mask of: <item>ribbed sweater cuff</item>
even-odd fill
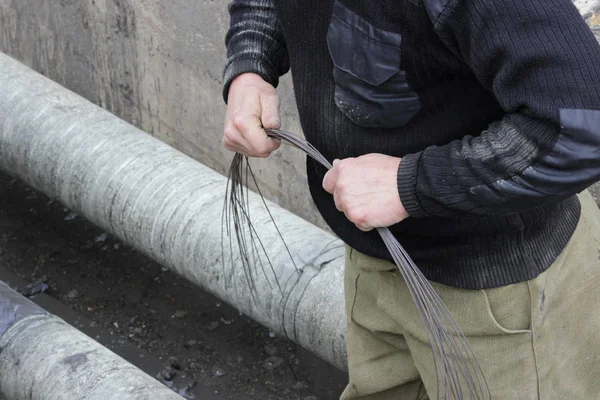
[[[415,191],[418,165],[422,152],[413,154],[409,154],[403,157],[398,168],[397,181],[398,189],[401,201],[406,211],[410,217],[417,218],[425,217],[426,215],[421,208]]]
[[[223,98],[226,104],[228,100],[229,89],[233,80],[240,75],[246,73],[254,73],[260,76],[274,87],[277,87],[279,80],[279,76],[268,65],[268,64],[261,60],[256,58],[240,58],[228,64],[225,69],[224,74],[224,79]]]

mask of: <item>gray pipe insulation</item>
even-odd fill
[[[128,362],[113,353],[59,318],[48,313],[10,288],[5,282],[0,282],[0,392],[9,400],[76,400],[80,399],[93,400],[181,400],[181,397]]]
[[[344,249],[342,243],[331,235],[272,203],[269,207],[300,270],[296,271],[259,197],[251,194],[249,201],[251,218],[268,250],[275,272],[284,289],[280,292],[274,284],[273,273],[256,274],[256,299],[249,290],[236,246],[231,253],[227,244],[221,251],[221,218],[226,188],[226,178],[5,55],[0,53],[0,169],[26,182],[36,189],[57,200],[130,245],[230,304],[270,329],[289,338],[340,368],[346,365],[343,275]]]

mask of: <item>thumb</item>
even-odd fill
[[[279,114],[279,97],[275,94],[261,94],[260,98],[261,104],[261,119],[262,125],[266,128],[279,129],[281,125]]]
[[[339,164],[340,160],[336,159],[333,162],[333,168],[328,171],[325,176],[322,183],[324,190],[332,194],[334,193],[337,182],[339,177],[339,173],[340,169],[335,166]]]

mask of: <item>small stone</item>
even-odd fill
[[[143,329],[139,327],[135,327],[137,328],[133,329],[133,333],[136,334],[141,334],[143,331]]]
[[[179,361],[176,357],[172,356],[168,358],[169,366],[177,370],[181,370],[181,366]]]
[[[193,382],[189,383],[186,387],[179,389],[177,393],[181,396],[187,399],[195,399],[195,395],[190,391],[197,385],[196,381]]]
[[[108,238],[108,234],[106,233],[102,233],[102,234],[96,237],[94,241],[96,242],[94,243],[104,243],[107,239]]]
[[[74,213],[71,213],[65,217],[64,220],[66,221],[70,221],[75,219],[79,216],[78,215]]]
[[[274,370],[282,364],[283,364],[284,360],[282,358],[275,356],[271,356],[265,360],[262,364],[263,368],[264,368],[271,371]]]
[[[174,314],[173,317],[176,318],[181,318],[185,317],[188,313],[188,311],[181,310],[177,310]]]
[[[24,296],[30,298],[41,293],[43,293],[49,289],[49,285],[46,282],[49,280],[45,277],[23,287],[18,290],[19,293]]]
[[[119,329],[119,324],[117,322],[113,322],[113,326],[118,329]]]
[[[222,368],[214,367],[216,368],[213,368],[212,372],[214,376],[221,377],[225,375],[226,374],[224,370],[220,369]]]
[[[173,368],[169,366],[162,370],[158,375],[158,379],[166,383],[172,381],[175,377],[177,373]]]
[[[187,348],[194,347],[198,342],[195,340],[190,340],[183,345]]]
[[[207,329],[210,331],[212,331],[219,327],[220,326],[220,322],[218,321],[212,321],[207,325]]]
[[[79,293],[76,289],[73,289],[68,292],[67,297],[70,299],[74,299],[78,297]]]
[[[276,337],[276,333],[272,331],[269,331],[269,336],[270,338],[274,338]]]

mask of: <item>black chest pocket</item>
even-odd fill
[[[327,34],[327,43],[334,66],[333,74],[335,83],[335,103],[342,113],[356,124],[365,127],[395,128],[405,126],[420,109],[420,102],[418,96],[408,85],[405,72],[400,70],[401,58],[401,44],[402,38],[400,34],[383,30],[372,25],[355,13],[336,1]]]

